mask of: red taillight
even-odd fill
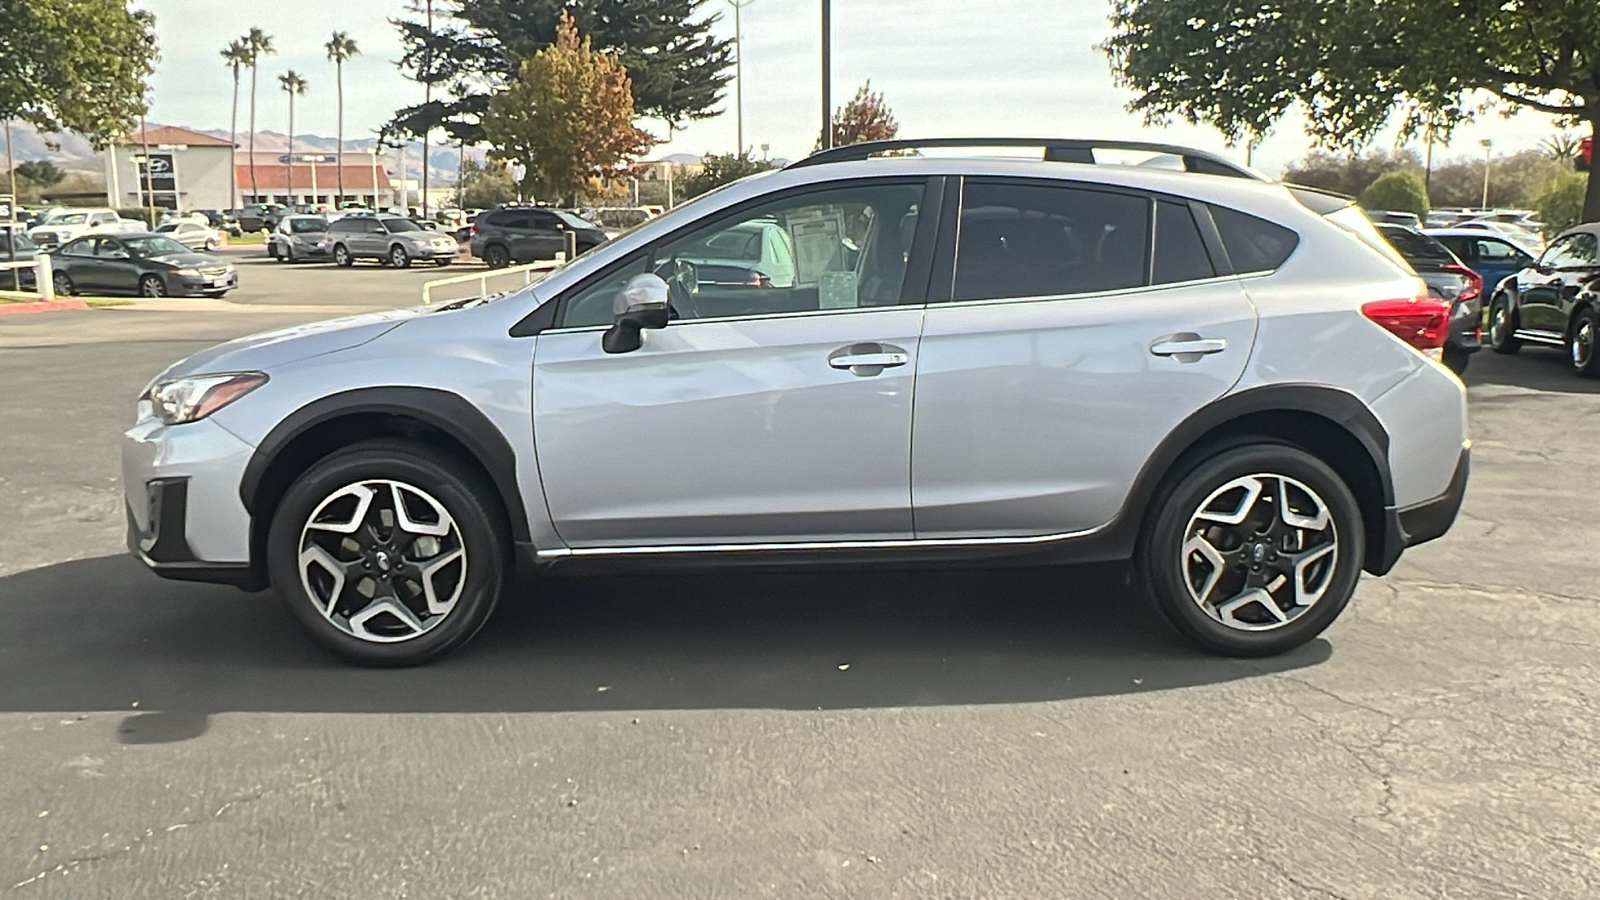
[[[476,235],[477,229],[475,223],[468,225],[468,232],[469,238]]]
[[[1450,307],[1447,303],[1425,296],[1417,298],[1375,301],[1362,305],[1362,312],[1370,319],[1415,348],[1425,351],[1441,349],[1447,339]]]
[[[1468,286],[1462,290],[1456,299],[1463,302],[1480,297],[1483,291],[1483,279],[1478,273],[1462,265],[1456,264],[1448,264],[1445,269],[1467,278],[1469,282]]]

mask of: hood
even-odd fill
[[[420,308],[389,310],[323,321],[240,338],[207,349],[171,366],[156,379],[161,380],[193,374],[241,371],[270,371],[277,366],[354,347],[372,341],[406,320],[431,310]]]

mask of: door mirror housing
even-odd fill
[[[614,324],[602,335],[602,349],[608,353],[623,353],[635,351],[642,345],[642,330],[646,328],[657,329],[665,327],[669,319],[669,287],[663,279],[652,273],[643,273],[630,279],[619,292],[614,303]]]

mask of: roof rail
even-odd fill
[[[892,140],[865,142],[824,150],[790,164],[789,169],[837,162],[865,160],[874,154],[923,148],[996,147],[1042,147],[1044,161],[1096,164],[1095,150],[1125,150],[1149,152],[1179,157],[1187,172],[1249,178],[1253,180],[1265,180],[1262,176],[1221,156],[1192,148],[1142,141],[1077,139],[957,137],[914,140]]]

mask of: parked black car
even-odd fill
[[[1481,349],[1483,279],[1440,242],[1414,229],[1401,225],[1380,223],[1376,227],[1426,283],[1431,296],[1451,303],[1450,332],[1443,350],[1443,363],[1458,374],[1464,372],[1472,354]]]
[[[285,208],[278,204],[249,204],[237,211],[235,218],[243,232],[257,232],[264,229],[270,230],[276,227],[278,221],[285,213]]]
[[[0,228],[0,262],[33,260],[41,250],[18,228]],[[0,269],[0,290],[33,290],[35,286],[34,269]]]
[[[218,298],[237,287],[237,273],[234,266],[215,254],[194,251],[162,234],[91,235],[68,242],[51,255],[55,292],[63,296],[81,293],[130,293],[150,297],[200,295]]]
[[[566,234],[570,231],[577,235],[577,252],[582,253],[606,241],[609,237],[600,227],[565,211],[551,208],[509,207],[480,214],[471,227],[470,249],[473,255],[481,259],[491,268],[555,258],[558,253],[565,252]]]
[[[1589,223],[1567,230],[1551,242],[1535,264],[1502,281],[1491,300],[1489,318],[1489,344],[1496,353],[1516,353],[1526,343],[1566,348],[1571,367],[1580,375],[1600,378],[1600,354],[1596,354],[1596,343],[1600,338],[1600,223]]]

